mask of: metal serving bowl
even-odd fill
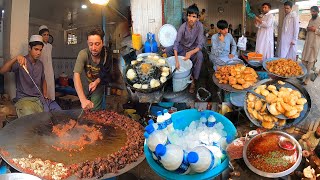
[[[277,57],[273,58],[272,58],[264,60],[262,64],[264,69],[269,73],[277,77],[284,78],[300,78],[304,77],[307,73],[307,70],[305,66],[300,62],[298,62],[299,66],[301,66],[303,73],[302,75],[296,76],[287,76],[289,77],[279,75],[274,73],[270,72],[267,67],[267,63],[273,61],[281,59],[279,58],[275,58]]]
[[[276,178],[285,176],[289,174],[295,170],[300,164],[302,159],[302,149],[300,145],[295,138],[288,134],[284,132],[280,131],[269,131],[257,135],[252,138],[248,141],[246,143],[243,149],[243,157],[244,161],[250,170],[259,175],[262,176],[270,178]],[[295,145],[297,153],[297,159],[294,165],[288,169],[284,171],[276,173],[271,173],[260,170],[253,166],[249,161],[247,157],[247,152],[249,144],[253,142],[258,138],[262,136],[266,136],[272,133],[278,134],[288,139]]]
[[[312,103],[311,98],[308,92],[303,86],[299,84],[295,81],[291,79],[266,79],[260,81],[251,89],[254,90],[260,85],[275,85],[279,90],[281,87],[292,88],[290,89],[296,90],[300,92],[303,98],[307,99],[307,103],[304,104],[304,108],[299,117],[294,119],[288,119],[286,120],[286,124],[283,126],[278,126],[278,124],[275,125],[273,129],[280,129],[289,128],[305,120],[308,116],[311,110]],[[247,107],[247,97],[249,93],[248,91],[247,93],[244,100],[244,110],[249,120],[255,125],[259,127],[262,127],[261,122],[253,117],[251,117]],[[283,85],[278,84],[278,80],[285,82],[285,84]]]

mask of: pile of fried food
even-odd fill
[[[271,61],[266,63],[268,71],[275,74],[286,77],[298,76],[303,74],[303,71],[301,67],[297,62],[290,59],[286,59],[282,58],[277,60]]]
[[[234,88],[240,90],[248,88],[256,83],[257,81],[258,76],[254,69],[245,66],[241,64],[235,64],[237,65],[218,66],[216,73],[215,71],[215,76],[219,81],[220,84],[228,84]]]
[[[301,112],[304,108],[304,104],[308,101],[303,97],[299,91],[288,88],[282,87],[279,89],[274,85],[259,85],[254,91],[262,96],[266,97],[266,102],[263,100],[250,93],[248,94],[246,102],[247,102],[247,109],[251,117],[257,120],[261,121],[261,124],[264,128],[271,129],[277,124],[279,126],[283,126],[287,123],[285,119],[279,119],[275,116],[282,114],[290,119],[294,119],[299,117]],[[285,82],[279,81],[278,83],[283,85]],[[269,104],[269,108],[267,108],[267,104]]]
[[[29,169],[33,170],[28,173],[34,174],[37,176],[43,177],[47,179],[60,180],[65,178],[70,175],[69,172],[69,168],[64,165],[65,164],[52,162],[48,160],[43,161],[39,158],[33,158],[31,154],[29,154],[28,158],[14,158],[12,159],[13,163],[20,167],[24,169]]]

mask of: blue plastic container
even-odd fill
[[[152,50],[150,50],[154,53],[157,53],[158,51],[158,46],[155,38],[155,34],[152,34]]]
[[[149,40],[147,40],[144,45],[144,52],[147,53],[151,53],[152,51],[151,50],[151,46]]]
[[[228,156],[220,165],[209,171],[200,174],[184,175],[180,175],[173,172],[167,170],[155,162],[146,144],[145,143],[144,150],[145,156],[150,167],[160,176],[165,179],[170,180],[179,180],[177,179],[186,180],[201,180],[212,179],[217,176],[221,174],[224,170],[228,168],[229,162]],[[184,130],[185,127],[189,126],[190,123],[195,120],[199,120],[201,116],[201,112],[200,112],[195,109],[189,109],[187,110],[183,110],[172,114],[172,119],[174,128],[177,129]],[[232,122],[224,116],[216,112],[213,112],[217,122],[221,122],[224,126],[224,130],[227,132],[227,136],[233,140],[236,135],[236,129]],[[210,112],[214,111],[207,110],[203,112],[207,115],[205,116],[208,117]]]
[[[158,51],[158,47],[157,43],[155,39],[155,34],[153,34],[149,32],[148,34],[147,32],[147,39],[144,45],[144,52],[147,53],[157,53]]]

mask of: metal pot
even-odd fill
[[[299,166],[302,159],[302,149],[300,145],[295,138],[288,134],[284,132],[280,131],[269,131],[257,135],[252,138],[248,141],[246,143],[243,149],[243,157],[244,161],[250,170],[259,175],[262,176],[270,178],[276,178],[285,176],[291,173],[292,172]],[[247,157],[247,153],[249,144],[253,142],[257,139],[262,136],[267,136],[271,133],[275,133],[287,138],[296,145],[297,157],[297,159],[294,165],[288,169],[282,172],[276,173],[271,173],[262,171],[253,166],[249,161]]]
[[[63,72],[64,73],[60,74],[59,79],[59,84],[62,86],[68,86],[68,75]]]

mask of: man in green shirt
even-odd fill
[[[84,109],[100,110],[102,107],[102,103],[104,91],[104,85],[100,84],[101,80],[99,73],[100,73],[100,68],[105,64],[106,60],[105,56],[107,55],[103,42],[104,32],[100,28],[96,28],[88,32],[87,39],[88,48],[83,49],[79,53],[73,70],[74,74],[74,82],[75,88],[81,103],[81,107]],[[90,98],[87,99],[84,90],[81,80],[81,74],[84,70],[86,77],[86,79],[89,85],[86,87],[91,94]]]

